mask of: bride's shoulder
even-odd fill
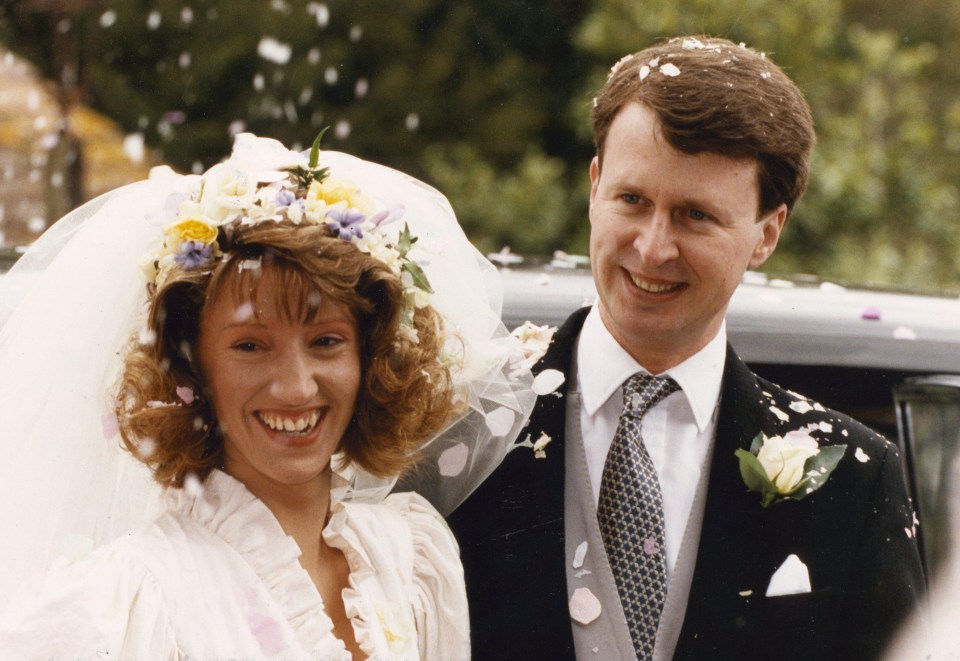
[[[343,502],[336,504],[324,537],[331,541],[337,538],[353,548],[376,549],[388,549],[392,559],[401,563],[411,562],[416,565],[426,560],[432,562],[438,560],[438,556],[459,557],[458,545],[444,519],[426,499],[413,492],[393,493],[378,504]]]

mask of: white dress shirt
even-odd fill
[[[641,422],[642,438],[659,477],[662,492],[665,521],[666,568],[668,581],[672,576],[696,490],[715,431],[719,397],[726,352],[725,323],[714,338],[701,350],[680,364],[662,373],[673,378],[681,388],[648,410]],[[596,305],[588,314],[579,338],[576,354],[577,388],[581,396],[581,429],[595,505],[599,500],[599,492],[605,459],[612,442],[623,407],[622,385],[633,373],[650,373],[636,362],[608,331],[602,321]]]

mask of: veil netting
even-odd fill
[[[7,275],[18,282],[20,302],[0,331],[0,473],[0,599],[47,568],[57,557],[79,556],[156,517],[162,509],[163,492],[146,467],[121,448],[111,391],[121,369],[123,349],[144,327],[148,305],[143,258],[161,238],[171,199],[180,199],[199,184],[199,175],[178,175],[168,168],[157,168],[148,179],[102,195],[65,216],[35,242]],[[405,207],[404,220],[419,239],[417,258],[435,290],[429,303],[441,314],[461,353],[454,379],[463,407],[449,426],[421,447],[422,462],[412,483],[443,515],[451,512],[513,449],[535,401],[531,375],[516,369],[519,348],[500,321],[502,290],[496,270],[467,240],[446,198],[433,188],[401,172],[345,154],[322,151],[319,164],[358,184],[371,197]],[[341,474],[347,481],[345,499],[376,502],[388,494],[397,480],[382,480],[349,465]]]

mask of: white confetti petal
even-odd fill
[[[802,400],[793,402],[788,406],[792,410],[802,414],[813,410],[813,406],[807,401]]]
[[[647,65],[643,65],[639,71],[639,77],[641,81],[645,79],[650,73],[650,69]]]
[[[785,413],[776,407],[770,405],[769,410],[782,421],[789,421],[790,418],[788,414]]]
[[[896,328],[893,332],[893,338],[901,340],[917,340],[918,338],[916,331],[910,327],[901,325]]]
[[[461,474],[466,465],[469,454],[469,450],[465,443],[459,443],[443,451],[437,461],[439,471],[441,475],[451,477]]]
[[[743,590],[745,591],[740,591],[738,594],[743,597],[748,597],[752,595],[754,591],[750,590]]]
[[[575,551],[572,567],[576,569],[582,567],[585,556],[587,551],[588,545],[588,541],[583,541],[577,548]]]
[[[552,437],[544,432],[542,432],[537,440],[533,444],[532,448],[533,448],[535,458],[540,459],[546,459],[545,447],[552,441]]]
[[[660,67],[660,71],[665,75],[671,77],[675,77],[680,75],[680,71],[678,67],[672,63],[666,63]]]
[[[500,407],[485,415],[485,421],[488,428],[494,436],[503,436],[507,434],[513,426],[516,419],[516,413],[507,407]]]
[[[190,473],[185,478],[183,488],[184,492],[191,496],[191,497],[198,498],[203,494],[203,484],[195,473]]]
[[[818,426],[819,430],[825,433],[832,433],[834,427],[830,423],[822,421]]]
[[[869,462],[870,458],[859,446],[856,450],[854,455],[856,459],[862,463]]]
[[[284,65],[289,62],[292,54],[292,46],[281,42],[273,37],[267,36],[262,38],[258,44],[257,52],[260,57],[275,64]]]
[[[572,618],[579,623],[585,625],[590,623],[597,619],[601,613],[602,607],[599,601],[589,589],[584,587],[580,587],[575,590],[569,601],[569,610]]]
[[[589,570],[585,569],[581,569],[574,573],[575,578],[580,578],[593,573]]]
[[[553,369],[547,369],[539,373],[535,378],[532,385],[534,393],[542,396],[553,392],[559,388],[565,381],[565,376],[561,371]]]

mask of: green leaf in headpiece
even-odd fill
[[[319,162],[319,158],[320,144],[324,135],[329,129],[329,125],[321,130],[313,142],[309,155],[308,165],[311,170],[315,170]]]
[[[412,275],[414,286],[427,293],[430,294],[434,293],[425,274],[420,266],[414,262],[408,261],[402,265],[401,269]]]

